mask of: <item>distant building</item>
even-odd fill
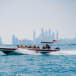
[[[34,30],[33,35],[33,41],[35,41],[36,37],[36,32]]]
[[[51,37],[53,41],[54,39],[55,41],[55,33],[53,32]]]
[[[53,40],[51,38],[51,30],[49,28],[48,33],[48,41],[49,41]]]
[[[59,38],[59,34],[60,33],[56,32],[56,39],[58,42]]]
[[[0,36],[0,45],[2,45],[2,38]]]
[[[14,35],[12,37],[12,44],[17,45],[19,41],[17,37]]]

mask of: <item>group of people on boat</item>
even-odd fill
[[[53,42],[41,42],[41,43],[46,45],[41,48],[43,49],[51,49],[51,46],[48,44],[52,43],[56,43],[56,40],[51,41]],[[40,49],[40,47],[39,46],[35,46],[34,44],[34,46],[30,46],[24,45],[26,46],[20,45],[22,46],[17,45],[17,48],[36,48]]]
[[[17,45],[17,48],[40,48],[39,46],[35,47],[37,46],[29,46],[25,45],[27,46],[20,45],[22,46]]]
[[[22,46],[17,45],[17,48],[33,48],[40,49],[40,47],[38,46],[33,45],[35,46],[29,46],[25,45],[27,46],[20,45]],[[51,48],[47,43],[46,45],[41,48],[43,49],[50,49]]]

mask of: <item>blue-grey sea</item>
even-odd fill
[[[30,54],[32,55],[28,54],[30,55],[4,55],[4,54],[0,52],[0,76],[76,76],[76,45],[69,45],[63,46],[64,45],[60,46],[61,48],[61,52],[65,53],[64,54],[55,52],[57,53],[56,55],[55,53],[48,55],[36,55]],[[71,52],[70,54],[68,53]]]

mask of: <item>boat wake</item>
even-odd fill
[[[24,54],[36,55],[43,55],[41,53],[37,53],[34,51],[33,51],[26,49],[19,49],[17,50],[16,51],[16,52]]]
[[[76,50],[61,50],[59,51],[50,53],[50,55],[76,55]]]
[[[76,55],[76,50],[59,50],[61,51],[53,52],[49,53],[49,55]],[[25,49],[21,50],[23,49],[18,49],[17,52],[22,52],[24,54],[37,55],[43,55],[40,53],[36,53],[35,51],[27,50],[29,49]]]

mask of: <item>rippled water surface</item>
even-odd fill
[[[66,56],[62,55],[50,55],[52,56],[48,55],[15,55],[9,56],[3,55],[1,56],[0,57],[0,76],[76,76],[76,55],[67,55],[69,56],[65,55]]]
[[[52,53],[48,55],[40,55],[42,54],[38,55],[32,55],[34,54],[28,55],[2,55],[4,54],[0,53],[0,76],[76,76],[76,49],[73,49],[74,48],[76,48],[75,45],[72,49],[69,49],[61,50],[60,52]]]

